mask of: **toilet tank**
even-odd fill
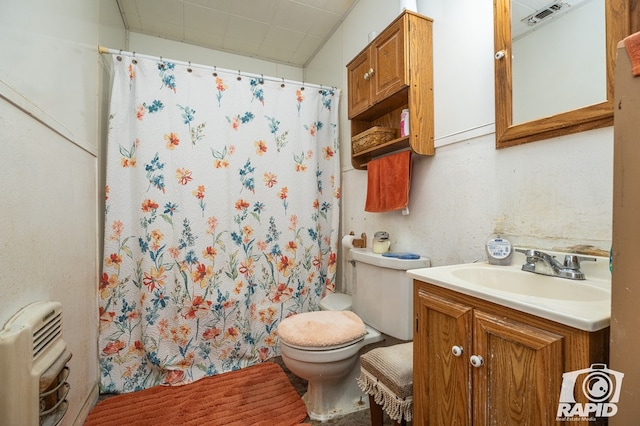
[[[430,259],[423,257],[416,259],[402,259],[383,256],[366,249],[350,249],[351,257],[355,263],[355,281],[352,287],[352,296],[353,310],[365,323],[383,333],[401,340],[413,340],[413,280],[406,275],[406,271],[410,269],[430,267]]]

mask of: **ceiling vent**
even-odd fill
[[[545,20],[549,19],[560,12],[566,12],[571,6],[570,4],[556,1],[538,10],[537,11],[521,20],[524,24],[525,23],[530,26],[536,25]]]

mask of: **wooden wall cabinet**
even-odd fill
[[[414,313],[416,322],[414,333],[414,425],[437,425],[446,424],[469,425],[518,424],[529,425],[555,424],[563,373],[588,368],[593,363],[607,363],[609,329],[593,332],[583,331],[420,281],[414,281]]]
[[[395,20],[347,65],[348,81],[348,116],[351,121],[351,137],[376,126],[400,129],[400,114],[403,109],[409,109],[410,136],[399,138],[357,153],[352,152],[352,163],[355,169],[365,169],[368,161],[373,157],[406,148],[410,148],[415,152],[422,155],[434,155],[433,108],[432,33],[432,19],[406,10]]]
[[[409,77],[405,65],[405,19],[398,19],[385,29],[383,33],[374,39],[369,46],[356,57],[348,66],[349,96],[349,118],[357,117],[373,106],[408,86]]]

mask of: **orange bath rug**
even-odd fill
[[[184,386],[157,386],[144,390],[112,397],[102,401],[93,408],[86,420],[85,426],[103,426],[124,425],[131,426],[154,425],[206,425],[219,426],[233,425],[237,426],[254,425],[297,425],[304,421],[307,415],[306,407],[284,372],[278,365],[270,362],[260,364],[235,371],[208,377]]]

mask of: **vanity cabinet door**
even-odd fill
[[[472,337],[472,307],[421,291],[417,292],[415,299],[416,327],[414,337],[414,425],[442,425],[447,424],[472,425],[470,376],[471,368],[467,355],[471,353]]]
[[[564,368],[563,357],[563,336],[502,317],[475,310],[473,315],[474,345],[474,355],[483,357],[484,363],[472,369],[474,423],[482,425],[516,424],[523,425],[533,425],[554,424]]]

